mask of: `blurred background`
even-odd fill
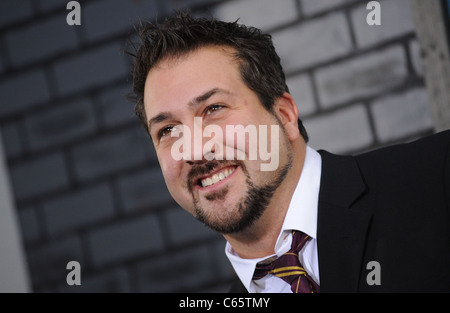
[[[0,5],[0,132],[0,260],[0,292],[226,292],[235,274],[224,254],[224,239],[195,220],[172,200],[165,186],[151,142],[134,113],[134,104],[124,98],[131,89],[131,58],[124,53],[128,40],[134,38],[133,26],[138,20],[161,21],[177,9],[189,9],[197,16],[213,15],[221,19],[252,25],[271,33],[286,72],[288,83],[311,139],[311,147],[341,154],[353,154],[396,143],[409,141],[448,128],[449,86],[445,70],[448,62],[448,47],[444,28],[438,28],[446,13],[445,1],[426,0],[430,13],[414,0],[381,0],[381,26],[369,26],[366,21],[368,0],[98,0],[81,1],[81,26],[69,26],[66,21],[68,0],[1,0]],[[76,260],[81,266],[81,286],[68,286],[66,264]],[[431,19],[431,30],[421,23]],[[434,42],[426,42],[422,38],[438,37]],[[435,56],[445,65],[433,61]]]

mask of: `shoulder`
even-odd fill
[[[364,184],[366,192],[366,198],[375,201],[401,199],[408,199],[433,202],[444,197],[446,203],[450,203],[450,131],[444,131],[409,143],[399,144],[386,147],[354,156],[341,156],[332,154],[325,151],[320,151],[322,158],[322,177],[331,178],[326,180],[328,184],[335,184],[344,185],[349,182],[355,181],[360,177]],[[354,173],[349,176],[348,172]]]
[[[450,130],[448,130],[432,135],[407,143],[398,144],[382,148],[372,151],[361,154],[356,156],[357,159],[363,161],[367,159],[372,159],[382,157],[403,157],[407,154],[411,155],[414,151],[414,158],[425,155],[429,155],[441,152],[442,153],[447,153],[449,149],[450,145]]]
[[[377,150],[368,152],[354,156],[362,171],[375,174],[380,174],[387,171],[392,174],[399,172],[404,172],[424,174],[442,173],[443,169],[449,170],[450,156],[450,130],[439,133],[416,140],[412,142],[385,147]]]
[[[367,186],[369,186],[373,196],[377,199],[387,199],[391,201],[408,199],[418,206],[425,206],[426,203],[431,204],[440,204],[447,207],[450,202],[450,131],[445,131],[408,143],[395,145],[359,155],[354,157]]]
[[[398,144],[381,148],[353,156],[342,156],[333,154],[323,150],[319,151],[322,157],[322,166],[323,170],[328,170],[332,169],[340,172],[347,171],[350,165],[357,168],[359,172],[363,175],[366,181],[388,178],[392,180],[399,179],[407,179],[407,177],[416,178],[423,176],[431,176],[436,175],[441,176],[444,170],[446,175],[450,177],[450,130],[448,130],[407,143]]]

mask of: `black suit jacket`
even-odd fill
[[[318,152],[322,155],[322,172],[319,199],[317,236],[321,292],[450,292],[450,130],[411,143],[392,146],[356,156],[337,156],[322,150]],[[234,292],[246,292],[245,288],[239,282],[230,290]],[[379,285],[371,283],[372,274],[378,275]],[[370,261],[376,261],[380,268],[368,267]]]

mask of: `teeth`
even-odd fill
[[[224,179],[234,172],[235,168],[230,169],[228,168],[224,170],[223,170],[220,172],[213,175],[212,176],[201,180],[202,187],[206,187],[214,184]]]

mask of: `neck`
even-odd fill
[[[263,214],[253,225],[242,232],[224,235],[225,239],[229,242],[233,249],[240,257],[245,259],[260,258],[274,254],[276,242],[281,230],[289,205],[302,171],[306,152],[306,145],[302,144],[294,150],[294,155],[292,167],[283,182],[275,192],[271,200],[269,205]]]

